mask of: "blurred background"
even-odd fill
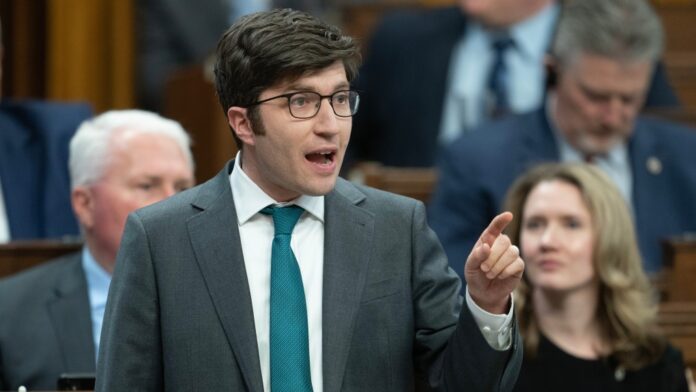
[[[193,137],[198,182],[203,181],[214,175],[236,150],[214,92],[209,56],[213,51],[218,37],[235,17],[224,12],[227,0],[0,0],[0,12],[4,48],[2,60],[2,97],[89,102],[97,113],[110,109],[138,107],[157,111],[181,122]],[[667,35],[665,62],[669,78],[687,112],[696,112],[696,0],[652,0],[663,21]],[[383,13],[398,9],[441,6],[455,3],[447,0],[286,0],[272,5],[299,8],[315,13],[336,24],[361,41],[365,47],[375,24]]]

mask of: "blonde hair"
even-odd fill
[[[523,211],[528,195],[540,182],[561,181],[577,187],[592,217],[595,239],[593,261],[599,282],[599,302],[596,317],[609,345],[609,352],[623,368],[633,370],[641,368],[659,359],[666,346],[665,340],[657,331],[657,305],[653,290],[644,272],[636,240],[636,236],[628,206],[616,187],[606,175],[593,166],[582,164],[544,164],[533,168],[519,178],[508,191],[505,207],[515,215],[506,232],[514,244],[519,244]],[[539,331],[533,308],[531,284],[525,276],[516,293],[516,305],[519,322],[525,346],[525,355],[535,357],[539,339]]]

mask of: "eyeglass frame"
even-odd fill
[[[259,105],[279,98],[286,98],[288,111],[293,118],[302,119],[302,120],[314,118],[319,112],[324,99],[329,99],[329,103],[335,115],[342,118],[349,118],[354,116],[358,111],[360,100],[360,96],[358,91],[349,89],[337,91],[329,95],[322,95],[314,91],[298,91],[282,94],[261,100],[249,104],[244,107],[248,108]],[[291,97],[297,94],[306,94],[309,93],[319,96],[319,103],[314,114],[308,117],[299,117],[294,114],[290,105]],[[356,106],[354,112],[347,116],[338,114],[333,104],[333,97],[337,94],[346,92],[355,94],[356,100]]]

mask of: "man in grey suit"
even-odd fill
[[[468,287],[465,300],[459,296],[460,281],[448,265],[441,247],[427,223],[422,202],[337,180],[359,101],[358,93],[349,89],[360,59],[356,43],[336,28],[300,11],[276,10],[243,17],[224,34],[218,45],[215,86],[241,152],[218,175],[206,183],[130,215],[127,222],[107,306],[97,372],[97,391],[165,390],[258,391],[409,391],[421,386],[429,390],[484,391],[511,390],[519,370],[521,353],[511,302],[511,292],[518,284],[525,266],[516,249],[501,231],[513,217],[507,212],[495,218],[469,256],[465,270]],[[294,214],[295,227],[282,226]]]
[[[124,224],[128,213],[193,185],[193,167],[188,135],[178,123],[148,112],[130,110],[108,112],[82,123],[70,143],[70,170],[72,190],[72,204],[85,238],[83,250],[0,281],[0,390],[15,390],[22,385],[30,389],[53,390],[61,373],[94,372],[102,319],[109,285]]]

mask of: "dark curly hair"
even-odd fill
[[[276,9],[270,11],[251,14],[243,17],[225,32],[218,43],[215,70],[215,84],[219,100],[224,112],[233,106],[245,107],[257,100],[262,91],[279,83],[296,79],[329,66],[337,61],[343,62],[349,83],[355,78],[361,60],[358,46],[354,39],[344,34],[337,27],[327,24],[307,13],[290,9]],[[249,114],[251,122],[259,122],[257,108],[251,107]],[[241,149],[241,143],[233,132],[237,144]]]

